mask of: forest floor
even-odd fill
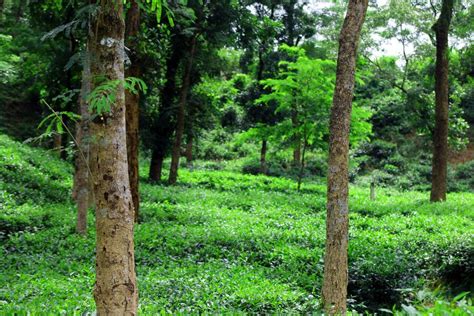
[[[317,313],[323,266],[323,255],[325,235],[325,183],[305,183],[301,192],[297,192],[294,180],[240,174],[227,171],[193,170],[182,169],[177,186],[153,185],[142,179],[140,221],[135,232],[136,264],[139,288],[141,314],[174,313]],[[467,296],[446,302],[436,302],[440,295],[454,296],[473,287],[474,227],[474,193],[451,193],[446,203],[429,204],[427,192],[400,192],[389,189],[379,189],[376,201],[370,201],[368,188],[352,187],[350,199],[350,293],[352,309],[376,311],[380,308],[392,309],[394,304],[408,312],[414,305],[419,311],[448,310],[463,315],[474,311]],[[93,311],[94,257],[95,233],[93,215],[90,211],[88,236],[84,238],[74,234],[76,210],[70,199],[72,180],[72,166],[43,150],[31,148],[0,134],[0,314],[26,313],[79,314]]]

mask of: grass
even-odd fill
[[[277,313],[281,314],[318,313],[320,288],[322,279],[325,230],[325,184],[311,182],[305,183],[302,192],[297,192],[295,182],[288,179],[246,175],[225,171],[188,170],[182,169],[178,186],[152,185],[142,181],[141,222],[135,230],[136,262],[139,286],[141,314],[174,313]],[[351,307],[360,311],[398,306],[400,313],[408,313],[411,307],[426,314],[441,311],[462,315],[474,310],[466,297],[454,302],[439,301],[439,296],[419,299],[416,294],[426,288],[442,286],[442,295],[454,295],[473,288],[474,254],[474,193],[449,193],[447,203],[429,204],[427,192],[400,192],[388,189],[379,189],[376,201],[369,201],[367,188],[352,187],[350,199],[350,285]],[[52,157],[43,150],[31,148],[0,135],[0,223],[2,243],[0,261],[0,314],[50,313],[79,314],[94,310],[92,291],[94,280],[94,246],[95,236],[92,211],[89,217],[89,231],[86,239],[74,235],[75,209],[70,199],[72,166]]]

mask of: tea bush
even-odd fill
[[[140,298],[139,313],[147,315],[162,313],[299,314],[318,313],[320,288],[322,283],[325,222],[326,187],[324,182],[306,181],[299,193],[292,179],[248,175],[222,170],[215,171],[197,167],[193,171],[180,169],[180,183],[175,186],[157,185],[141,182],[141,218],[135,232],[136,261]],[[403,289],[421,290],[434,284],[443,285],[448,296],[472,288],[474,236],[474,193],[450,193],[446,203],[429,204],[427,192],[401,192],[387,188],[377,189],[377,200],[370,201],[368,188],[352,186],[350,194],[350,233],[349,264],[351,309],[376,313],[382,307],[398,314],[412,308],[423,314],[445,310],[460,314],[470,308],[469,298],[465,297],[463,305],[446,301],[407,303]],[[89,214],[89,230],[86,239],[75,235],[75,208],[69,198],[72,168],[41,149],[33,149],[2,136],[0,180],[0,224],[2,243],[0,261],[0,314],[80,314],[93,311],[94,257],[95,234],[93,212]],[[31,186],[32,179],[38,180],[39,186]],[[15,166],[10,170],[2,167],[7,165]]]

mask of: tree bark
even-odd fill
[[[125,95],[123,85],[119,85],[115,92],[115,99],[111,106],[110,112],[97,115],[90,123],[92,139],[95,143],[92,155],[92,169],[94,176],[94,191],[96,211],[96,279],[94,295],[98,315],[136,315],[138,300],[134,259],[134,243],[133,238],[134,216],[128,171],[126,137],[125,108]],[[123,2],[116,0],[99,0],[99,11],[92,21],[90,45],[91,59],[91,74],[93,81],[93,89],[99,79],[104,77],[108,80],[124,80],[124,37]]]
[[[89,58],[89,53],[86,48],[86,55],[83,63],[82,80],[81,93],[79,103],[79,113],[81,118],[76,125],[76,139],[78,148],[75,160],[75,167],[73,197],[77,205],[77,219],[76,232],[81,235],[85,235],[87,231],[87,220],[88,208],[93,204],[91,176],[89,167],[90,149],[89,143],[90,141],[90,135],[89,128],[90,116],[86,99],[91,90],[91,80]]]
[[[350,117],[351,116],[355,69],[357,49],[361,30],[365,17],[368,5],[368,0],[350,0],[345,19],[340,34],[336,78],[336,82],[330,119],[330,129],[328,175],[327,204],[326,241],[322,295],[324,309],[328,315],[346,314],[347,287],[348,281],[348,228],[349,224],[348,211],[348,164]]]
[[[172,157],[169,178],[168,180],[169,184],[175,184],[177,180],[181,147],[183,132],[184,134],[185,120],[185,114],[188,91],[189,91],[191,73],[194,56],[196,47],[196,39],[194,36],[191,42],[191,49],[184,75],[183,84],[180,97],[178,104],[178,110],[176,131],[174,145],[173,144]]]
[[[135,222],[138,222],[139,212],[139,114],[139,104],[140,94],[134,94],[127,90],[125,91],[126,113],[127,147],[128,169],[130,181],[130,186],[134,209],[134,216]],[[131,63],[125,73],[125,77],[139,77],[141,74],[141,69],[137,51],[138,45],[138,37],[140,25],[140,10],[136,0],[132,0],[130,9],[127,11],[126,20],[126,45],[130,51],[129,56]]]
[[[155,182],[159,182],[161,181],[162,169],[164,159],[164,155],[162,151],[161,151],[157,149],[153,150],[150,166],[149,177],[150,181]]]
[[[62,146],[62,134],[58,133],[60,132],[55,132],[53,135],[53,150],[58,157],[61,158]]]
[[[187,166],[188,168],[192,168],[193,164],[193,136],[191,132],[188,136],[186,146],[186,151],[185,153]]]
[[[432,183],[431,194],[430,198],[432,202],[442,201],[446,200],[447,182],[448,135],[449,97],[449,88],[448,75],[449,71],[448,48],[448,37],[453,8],[453,0],[443,0],[441,12],[437,22],[432,26],[436,34],[436,58],[435,81],[435,127],[433,135]]]
[[[265,174],[267,174],[266,154],[267,152],[267,140],[262,140],[261,150],[260,155],[260,173]]]

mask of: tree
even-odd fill
[[[94,293],[98,315],[136,315],[138,297],[135,272],[133,230],[134,218],[128,171],[126,137],[124,79],[124,34],[125,24],[123,18],[123,1],[100,0],[97,14],[93,18],[89,43],[91,58],[91,76],[94,90],[111,82],[119,82],[112,91],[114,98],[108,98],[110,105],[109,111],[101,111],[98,107],[94,108],[94,114],[91,123],[91,133],[94,143],[94,150],[92,154],[92,166],[94,177],[94,189],[96,213],[96,281]]]
[[[435,81],[435,126],[433,136],[432,184],[430,201],[434,202],[446,200],[447,180],[448,137],[449,95],[449,91],[448,74],[449,70],[448,51],[448,36],[453,10],[454,0],[443,0],[441,12],[439,18],[433,26],[436,37],[436,58]]]
[[[73,195],[77,205],[77,217],[76,232],[82,235],[86,235],[87,225],[87,214],[89,206],[93,203],[91,171],[89,167],[90,157],[90,119],[87,98],[91,90],[90,58],[89,53],[86,49],[83,65],[81,93],[79,103],[79,113],[81,117],[76,126],[76,138],[78,149],[76,154],[74,180]]]
[[[176,128],[172,152],[172,157],[168,182],[171,184],[175,184],[177,180],[182,139],[185,129],[185,124],[188,94],[191,89],[193,81],[191,78],[197,54],[202,51],[206,47],[214,50],[226,43],[231,42],[231,24],[235,17],[235,9],[236,3],[228,0],[224,1],[192,1],[186,2],[188,6],[181,9],[184,13],[182,34],[186,40],[187,57],[183,66],[181,90],[177,105]],[[213,68],[206,65],[207,68]]]
[[[177,78],[178,69],[185,52],[183,45],[184,38],[178,34],[173,34],[171,40],[170,55],[166,61],[166,67],[165,78],[166,82],[161,92],[161,101],[158,107],[158,114],[151,124],[154,136],[152,140],[149,141],[152,148],[152,155],[150,164],[149,177],[150,181],[158,183],[161,179],[163,162],[168,151],[171,146],[171,138],[174,127],[174,113],[173,109],[174,105],[174,101],[178,93],[177,82]]]
[[[340,34],[336,76],[336,81],[330,118],[330,130],[328,172],[327,207],[326,234],[326,243],[324,263],[324,271],[322,293],[323,307],[329,315],[345,314],[347,308],[346,304],[348,279],[348,193],[348,172],[349,132],[353,93],[355,78],[355,70],[357,50],[361,30],[365,17],[368,5],[368,0],[349,0],[348,8]]]
[[[190,46],[191,46],[189,55],[187,58],[187,63],[185,67],[184,74],[183,83],[178,103],[177,125],[176,127],[175,140],[173,145],[172,156],[170,171],[168,180],[169,184],[175,184],[177,180],[178,173],[179,161],[181,154],[181,144],[185,126],[185,115],[188,92],[189,92],[191,76],[193,61],[196,49],[196,37],[194,36],[190,41]]]
[[[130,186],[133,202],[135,223],[138,221],[139,209],[139,163],[138,159],[139,149],[139,101],[140,95],[127,91],[125,93],[126,113],[127,147],[128,166],[130,182]],[[140,9],[137,1],[132,0],[126,16],[126,44],[130,51],[129,58],[131,63],[126,72],[126,77],[139,77],[141,74],[141,65],[137,55],[138,45],[138,38],[140,26]]]
[[[311,59],[306,56],[303,49],[282,45],[280,49],[298,55],[297,59],[293,62],[280,61],[280,70],[277,79],[267,79],[262,81],[266,88],[271,88],[271,92],[262,96],[257,102],[267,103],[272,101],[277,104],[276,111],[286,118],[279,121],[274,128],[263,126],[263,130],[268,130],[272,133],[271,137],[283,143],[288,140],[293,140],[297,134],[302,143],[302,149],[298,177],[298,190],[300,189],[305,167],[305,155],[308,150],[313,149],[326,150],[326,145],[329,133],[328,126],[331,101],[331,94],[334,89],[335,73],[335,63],[329,60]],[[350,144],[354,145],[361,140],[366,140],[372,126],[366,121],[370,116],[370,112],[360,106],[355,106],[351,118],[351,125]],[[298,114],[298,124],[294,125],[293,114],[295,110]]]

